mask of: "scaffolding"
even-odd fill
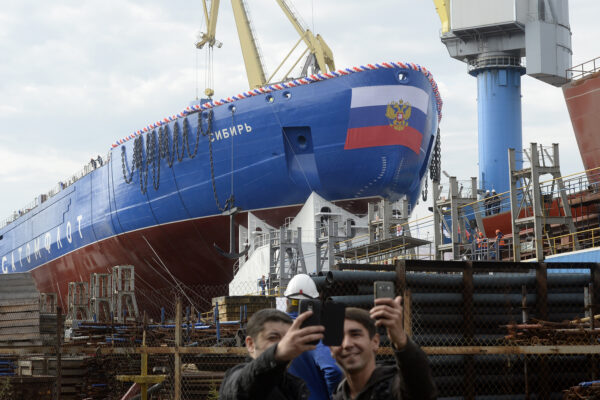
[[[40,293],[40,313],[56,313],[57,307],[57,293]]]
[[[543,261],[545,257],[543,242],[545,237],[549,240],[549,233],[558,227],[565,226],[574,243],[574,248],[579,250],[575,227],[568,198],[560,171],[558,144],[552,144],[552,151],[532,142],[530,149],[522,151],[525,157],[523,169],[517,170],[517,156],[514,149],[509,149],[511,212],[513,239],[513,256],[515,260],[521,260],[522,252],[528,250],[527,246],[521,244],[521,235],[533,233],[533,250],[537,261]],[[540,177],[549,173],[553,178],[549,194],[544,194],[540,185]],[[556,187],[560,197],[555,202],[552,198]],[[521,182],[521,188],[516,187]]]
[[[135,279],[134,266],[130,265],[126,265],[122,266],[114,266],[112,270],[112,290],[113,316],[116,321],[121,322],[134,321],[139,317],[139,313],[135,295]]]
[[[73,321],[89,320],[90,315],[89,302],[89,284],[86,282],[68,282],[68,310],[67,319]]]
[[[90,308],[94,320],[99,322],[111,320],[112,301],[111,292],[112,286],[111,281],[112,275],[109,273],[95,273],[91,275],[90,292]]]
[[[348,219],[344,221],[345,229],[345,236],[339,235],[339,224],[341,222],[341,215],[337,214],[320,212],[315,215],[319,217],[318,226],[320,226],[315,242],[316,250],[316,272],[327,271],[335,264],[335,253],[339,251],[340,247],[339,243],[352,237],[352,221]]]
[[[299,226],[296,231],[282,227],[278,231],[272,230],[269,233],[269,288],[280,287],[286,287],[288,282],[294,275],[302,273],[307,273],[302,248],[302,231]]]
[[[471,186],[470,190],[463,191],[463,186],[459,187],[456,177],[451,176],[449,179],[449,186],[448,197],[441,197],[441,192],[439,182],[433,182],[434,214],[434,242],[436,251],[435,256],[435,260],[443,260],[446,253],[451,253],[451,259],[456,260],[473,258],[472,246],[468,244],[467,232],[468,232],[466,224],[469,223],[465,210],[466,206],[472,206],[478,231],[483,232],[483,224],[481,218],[481,213],[477,199],[477,178],[472,177],[470,182]],[[450,239],[447,243],[444,243],[443,236],[444,231],[448,232]],[[449,212],[450,218],[447,217]]]
[[[397,259],[412,259],[417,257],[415,249],[419,247],[429,245],[431,241],[412,237],[408,221],[410,212],[407,198],[405,197],[396,203],[392,203],[388,200],[383,199],[377,202],[368,204],[368,241],[351,242],[344,249],[336,248],[335,257],[343,262],[350,261],[354,262],[358,261],[370,263],[385,263]]]

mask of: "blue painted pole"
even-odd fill
[[[508,148],[515,148],[518,152],[522,150],[521,83],[521,75],[525,72],[523,67],[496,67],[482,68],[471,71],[471,74],[477,77],[478,85],[478,134],[479,188],[485,190],[495,190],[498,194],[510,190],[510,180],[508,162]],[[517,161],[517,168],[521,169],[521,162]]]
[[[218,302],[215,303],[214,315],[214,319],[216,327],[216,335],[217,343],[221,342],[220,341],[220,322],[219,315]]]

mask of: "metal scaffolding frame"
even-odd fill
[[[546,226],[554,224],[565,225],[571,234],[576,232],[568,199],[560,171],[559,154],[558,144],[552,144],[552,153],[536,143],[531,143],[529,151],[525,150],[523,152],[529,162],[529,166],[519,170],[516,169],[517,161],[514,149],[508,149],[510,176],[511,218],[513,237],[513,256],[515,260],[521,260],[521,243],[520,234],[514,234],[528,227],[533,226],[535,256],[538,261],[543,261],[545,257],[543,245],[543,238]],[[540,185],[540,177],[549,173],[553,178],[552,187],[557,186],[560,198],[558,208],[564,216],[550,216],[543,205],[544,199]],[[575,249],[579,249],[576,235],[572,235]],[[522,182],[521,188],[517,188],[518,182]]]

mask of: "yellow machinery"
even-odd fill
[[[440,18],[442,26],[442,34],[447,33],[450,29],[450,13],[449,0],[433,0],[434,4],[435,4],[436,10]]]
[[[234,15],[250,88],[258,88],[270,83],[275,75],[303,40],[307,47],[284,76],[285,80],[307,51],[308,57],[304,70],[308,69],[309,64],[313,66],[315,71],[331,71],[335,69],[332,51],[321,36],[317,34],[316,36],[302,25],[284,0],[275,0],[278,4],[299,34],[300,38],[269,78],[266,78],[263,65],[257,45],[250,23],[244,0],[231,0]],[[209,11],[206,0],[202,0],[204,9],[207,32],[202,34],[200,39],[195,46],[200,49],[207,45],[212,49],[215,45],[221,48],[221,44],[215,37],[217,16],[220,0],[212,0]],[[206,89],[206,94],[212,97],[213,89]]]

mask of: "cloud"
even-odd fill
[[[164,117],[180,111],[204,89],[206,65],[204,52],[197,52],[193,43],[203,21],[201,2],[148,0],[142,4],[132,0],[108,0],[101,2],[73,2],[65,0],[46,2],[24,0],[4,3],[0,15],[0,76],[0,183],[6,195],[0,197],[0,215],[6,214],[79,169],[91,154],[104,153],[112,142]],[[320,2],[294,1],[305,23],[324,38],[333,51],[338,68],[383,61],[410,61],[426,66],[434,75],[445,103],[442,124],[443,168],[454,175],[468,177],[477,173],[477,98],[476,79],[468,75],[464,63],[451,59],[439,38],[440,23],[431,1],[417,2],[408,7],[400,2],[347,0],[342,2],[326,0]],[[560,90],[525,77],[523,82],[523,141],[560,142],[564,174],[581,169],[573,135]],[[247,90],[246,76],[235,25],[229,3],[222,1],[216,37],[225,44],[214,52],[213,87],[220,98]],[[268,71],[272,71],[298,38],[297,33],[273,1],[248,1]],[[595,17],[600,11],[600,3],[595,0],[572,1],[570,6],[575,64],[598,56],[594,38],[597,32]]]
[[[0,219],[6,217],[14,211],[22,208],[27,204],[31,203],[37,195],[47,192],[57,184],[59,180],[64,180],[84,166],[77,161],[64,156],[59,150],[39,147],[34,147],[29,144],[25,146],[19,146],[15,143],[8,143],[3,140],[0,144],[0,186],[4,194],[2,202],[2,211]]]
[[[11,115],[17,114],[21,112],[22,111],[18,108],[14,106],[10,105],[4,105],[0,104],[0,118],[2,118]]]

